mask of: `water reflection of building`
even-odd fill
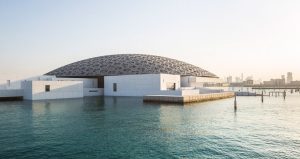
[[[178,125],[181,125],[185,123],[185,122],[189,122],[185,118],[187,117],[183,115],[183,113],[182,109],[184,109],[184,107],[180,106],[172,105],[174,106],[169,105],[165,105],[161,104],[159,107],[159,111],[160,115],[159,114],[160,127],[162,131],[167,132],[176,132],[176,127],[178,127]]]
[[[76,99],[67,99],[51,100],[47,100],[29,101],[24,101],[27,102],[32,106],[32,109],[33,115],[45,114],[52,113],[62,113],[66,112],[75,111],[78,109],[82,109],[81,108],[84,104],[84,99],[82,98],[78,98]]]

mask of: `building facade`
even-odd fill
[[[292,82],[293,81],[293,77],[292,72],[288,72],[287,75],[287,82],[288,84]]]
[[[78,98],[86,96],[134,96],[157,95],[194,95],[201,93],[200,89],[208,85],[213,85],[221,81],[216,75],[196,66],[177,60],[159,56],[139,54],[120,54],[118,55],[114,55],[102,56],[88,59],[69,64],[49,72],[42,76],[37,77],[33,79],[29,79],[20,81],[21,88],[24,92],[23,99],[34,100],[69,98]],[[201,89],[208,93],[209,93],[209,89]]]

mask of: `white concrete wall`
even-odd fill
[[[83,87],[86,88],[98,88],[98,80],[95,78],[57,78],[54,76],[49,76],[44,75],[40,76],[37,76],[24,79],[20,80],[12,81],[10,82],[10,86],[7,85],[7,82],[3,83],[0,84],[0,89],[21,89],[22,85],[21,87],[23,81],[82,81],[83,83]]]
[[[201,77],[189,76],[184,76],[182,77],[181,78],[181,86],[184,87],[196,87],[198,88],[203,87],[204,83],[221,83],[221,80],[218,78]]]
[[[102,88],[83,88],[83,92],[84,90],[83,95],[86,96],[103,96],[104,94],[104,89]]]
[[[33,96],[32,91],[32,81],[23,81],[21,85],[21,86],[23,90],[23,99],[33,100],[32,99]]]
[[[22,97],[23,95],[23,90],[21,89],[8,89],[6,90],[0,90],[0,97]]]
[[[24,96],[24,99],[34,100],[47,99],[73,98],[77,98],[85,96],[103,96],[104,92],[103,88],[98,88],[98,80],[95,78],[57,78],[54,76],[38,76],[12,82],[10,88],[5,83],[0,89],[0,95],[6,96],[5,94],[12,96],[16,96],[16,95],[20,96],[20,92],[22,92],[21,96]],[[50,85],[50,92],[45,92],[45,85]],[[19,91],[14,90],[19,88]]]
[[[157,74],[146,74],[142,75],[133,75],[111,76],[105,76],[104,79],[104,95],[107,96],[142,96],[159,92],[162,90],[167,90],[167,83],[176,83],[176,88],[177,90],[180,86],[180,77],[179,75]],[[113,83],[117,83],[117,90],[115,93],[113,90]]]
[[[180,88],[181,86],[180,79],[180,75],[176,75],[164,74],[160,74],[160,90],[167,90],[167,84],[170,83],[176,83],[176,88],[175,88],[176,90]]]
[[[74,98],[79,98],[83,97],[83,82],[81,81],[27,81],[22,84],[22,86],[24,89],[24,99],[34,100],[53,99]],[[45,87],[46,85],[50,85],[50,91],[48,92],[45,91]]]
[[[203,87],[203,82],[198,81],[200,80],[197,81],[197,78],[199,77],[191,76],[184,76],[182,77],[181,78],[181,86],[184,87],[195,87],[200,88],[198,87]]]
[[[54,80],[61,81],[82,81],[83,83],[83,88],[98,88],[98,80],[95,78],[57,78]]]
[[[0,86],[0,90],[8,89],[7,88],[7,84],[5,83],[1,83]]]
[[[104,95],[107,96],[143,96],[152,92],[159,91],[160,89],[160,74],[147,74],[143,75],[132,75],[112,76],[105,76],[104,79]],[[117,90],[115,93],[113,90],[113,83],[117,83]]]
[[[57,78],[54,80],[61,81],[82,81],[83,83],[83,95],[86,96],[103,96],[104,94],[104,89],[102,88],[98,88],[98,79],[96,78]]]
[[[21,89],[21,81],[11,81],[9,85],[8,86],[7,82],[2,84],[0,84],[0,90],[4,90],[2,89],[6,90],[11,89]]]
[[[55,79],[55,76],[49,76],[44,75],[40,76],[37,76],[26,78],[19,80],[12,80],[10,81],[10,85],[7,84],[7,82],[3,83],[0,84],[0,89],[21,89],[22,87],[22,82],[27,81],[35,81],[37,80],[50,81]]]

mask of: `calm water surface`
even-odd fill
[[[38,101],[0,102],[0,158],[6,159],[11,158],[126,158],[254,158],[300,158],[300,95],[289,95],[285,101],[280,97],[265,97],[265,103],[261,103],[259,97],[238,97],[238,109],[236,114],[233,109],[233,99],[229,99],[188,105],[144,104],[141,98],[123,97],[108,97],[102,98],[96,97],[80,99]]]

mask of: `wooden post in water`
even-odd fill
[[[286,98],[286,91],[284,90],[283,95],[284,101]]]
[[[234,111],[238,110],[237,109],[237,106],[236,93],[235,93],[234,106]]]
[[[264,92],[262,90],[261,99],[262,104],[264,101]]]

